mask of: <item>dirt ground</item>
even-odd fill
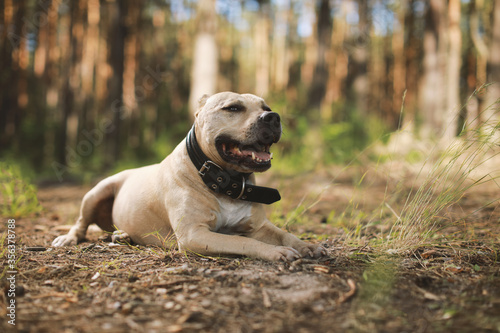
[[[384,254],[360,240],[356,247],[346,241],[343,230],[328,223],[328,214],[334,209],[340,210],[346,205],[354,190],[348,181],[340,184],[325,193],[319,203],[304,213],[310,223],[290,226],[292,232],[312,242],[319,242],[328,250],[328,256],[318,260],[300,260],[290,263],[270,263],[247,258],[204,258],[180,253],[175,250],[111,244],[105,234],[93,228],[88,235],[88,241],[73,247],[53,248],[49,246],[55,237],[66,232],[77,216],[81,199],[89,187],[63,185],[41,188],[38,197],[45,210],[40,216],[16,220],[16,242],[19,259],[17,266],[15,326],[9,325],[6,306],[9,285],[4,276],[2,283],[4,291],[0,297],[0,332],[7,332],[312,332],[500,332],[500,206],[481,207],[481,202],[493,200],[491,192],[476,193],[463,199],[457,214],[464,214],[470,218],[463,226],[471,236],[466,240],[444,240],[433,246],[424,246],[396,255]],[[302,190],[312,193],[321,181],[305,175],[289,181],[302,183]],[[285,211],[301,200],[301,195],[293,189],[282,186],[282,196],[291,198],[281,209]],[[375,187],[360,194],[370,205],[370,200],[379,201],[385,187]],[[2,267],[7,267],[5,252]],[[463,232],[459,228],[448,232]]]

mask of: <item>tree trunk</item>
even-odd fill
[[[19,132],[19,128],[24,117],[25,109],[28,101],[27,88],[26,68],[28,67],[29,57],[27,44],[28,38],[26,34],[27,30],[27,24],[25,20],[27,12],[25,0],[17,1],[17,11],[14,11],[14,31],[10,39],[12,50],[12,67],[11,76],[8,82],[8,100],[6,132],[7,136],[13,137]],[[13,139],[17,142],[21,141],[20,136]]]
[[[444,134],[443,136],[445,140],[451,140],[457,135],[460,109],[460,82],[461,60],[461,47],[462,45],[460,25],[461,7],[461,0],[450,0],[448,10],[448,24],[449,44],[447,62],[447,82],[446,87],[447,91],[446,110],[444,121]]]
[[[359,28],[360,34],[358,42],[356,46],[353,50],[352,56],[354,64],[352,65],[356,67],[355,77],[352,82],[352,86],[354,94],[356,108],[358,112],[366,115],[368,111],[369,89],[368,64],[370,48],[370,43],[369,45],[371,27],[369,1],[361,0],[357,0],[358,5],[359,23]]]
[[[345,102],[344,89],[344,82],[346,78],[349,59],[347,53],[344,49],[344,44],[348,26],[345,19],[346,13],[346,6],[341,4],[341,15],[335,18],[332,30],[331,45],[327,60],[329,71],[327,87],[324,101],[322,107],[321,107],[323,120],[333,120],[335,115],[334,104],[342,104]]]
[[[416,112],[418,102],[419,86],[419,82],[421,78],[421,74],[420,61],[422,48],[421,39],[417,34],[418,26],[418,19],[414,10],[412,10],[417,0],[410,0],[408,6],[409,9],[406,14],[405,21],[405,29],[407,32],[407,40],[405,44],[404,56],[405,58],[405,84],[406,90],[405,101],[403,112],[403,128],[406,130],[411,132],[415,130]]]
[[[108,62],[110,63],[112,70],[112,75],[109,84],[109,98],[112,111],[112,130],[108,134],[109,144],[106,164],[110,165],[120,159],[121,141],[121,135],[122,121],[127,115],[127,111],[124,105],[123,93],[124,73],[125,45],[125,41],[127,37],[127,31],[126,20],[128,9],[128,1],[118,1],[111,4],[110,9],[111,22],[110,33],[110,49]]]
[[[14,104],[13,99],[16,95],[11,90],[15,88],[12,84],[11,78],[14,74],[11,52],[12,53],[15,46],[12,43],[12,37],[9,33],[8,29],[12,26],[14,7],[12,0],[4,0],[0,8],[4,26],[5,28],[0,30],[0,73],[5,73],[0,76],[0,147],[4,148],[14,135],[13,118],[13,111]]]
[[[197,33],[195,38],[194,47],[193,61],[191,73],[191,85],[189,101],[189,109],[191,117],[194,118],[195,113],[198,108],[198,100],[205,94],[211,95],[216,92],[216,88],[218,71],[218,52],[216,43],[215,34],[217,23],[216,5],[215,0],[199,0],[197,8]]]
[[[392,43],[392,48],[394,57],[393,72],[393,87],[392,110],[391,114],[389,118],[391,128],[398,128],[401,122],[401,116],[400,112],[403,106],[403,97],[406,86],[405,80],[406,76],[404,41],[405,39],[405,17],[407,9],[407,1],[400,1],[396,10],[397,17],[397,21],[394,22],[394,29]]]
[[[289,0],[281,2],[278,6],[275,16],[275,21],[273,37],[272,54],[271,77],[271,82],[273,90],[277,92],[284,92],[287,86],[288,79],[289,62],[287,48],[288,48],[287,41],[288,17],[290,9],[290,4]]]
[[[370,46],[370,30],[371,30],[369,1],[357,0],[359,20],[358,29],[349,36],[348,50],[349,54],[348,73],[346,83],[346,93],[356,110],[362,114],[367,112],[369,88],[368,65]],[[376,88],[380,88],[379,84]]]
[[[270,64],[270,42],[269,40],[271,24],[270,17],[270,3],[261,3],[260,6],[259,17],[256,23],[254,35],[255,45],[255,58],[256,62],[255,67],[256,67],[255,76],[256,74],[255,91],[256,94],[265,98],[269,92]]]
[[[62,47],[62,59],[64,59],[64,72],[67,74],[62,82],[62,86],[60,89],[62,92],[60,124],[55,139],[55,155],[56,161],[62,165],[66,166],[68,161],[70,167],[76,166],[80,162],[81,157],[77,155],[73,148],[68,145],[68,125],[70,122],[70,116],[72,112],[74,101],[74,93],[72,87],[71,88],[72,82],[71,78],[75,73],[73,72],[74,68],[76,46],[76,40],[74,32],[75,23],[78,11],[78,2],[71,2],[68,16],[69,24],[69,28],[64,39],[65,43]],[[70,157],[67,151],[73,152]],[[67,149],[68,147],[72,149]]]
[[[318,49],[317,25],[312,29],[312,33],[304,40],[305,48],[303,58],[304,58],[304,62],[301,67],[301,82],[304,87],[310,87],[312,83],[315,68],[317,59]],[[314,2],[307,1],[304,5],[306,11],[312,13],[316,13]]]
[[[483,0],[471,0],[470,9],[471,7],[470,20],[470,32],[472,41],[477,52],[477,66],[476,79],[482,84],[486,83],[487,78],[486,75],[486,70],[488,54],[488,48],[480,32],[479,23],[479,12],[484,10],[483,4]]]
[[[472,42],[472,46],[469,52],[468,63],[468,75],[467,80],[468,88],[468,94],[472,94],[478,89],[480,85],[484,84],[486,77],[487,52],[488,52],[487,46],[479,32],[479,19],[478,10],[481,10],[483,0],[471,0],[469,4],[469,31]],[[476,129],[480,128],[481,118],[480,110],[482,109],[483,98],[481,94],[475,93],[470,99],[466,109],[465,124],[469,129]]]
[[[81,73],[82,87],[81,91],[83,100],[82,105],[82,112],[83,126],[94,127],[96,123],[97,108],[95,104],[95,95],[94,84],[96,77],[96,66],[99,50],[99,33],[100,11],[101,9],[99,0],[87,0],[87,18],[86,16],[87,25],[84,41],[84,45],[82,59]]]
[[[485,107],[487,107],[484,116],[485,121],[489,122],[491,126],[496,127],[496,131],[495,138],[500,137],[499,121],[500,119],[499,112],[500,114],[500,0],[495,0],[493,13],[492,32],[491,41],[489,49],[488,65],[487,70],[488,76],[487,78],[489,83],[495,83],[487,88]]]
[[[309,99],[308,104],[310,108],[320,110],[324,98],[326,93],[326,88],[328,80],[328,65],[326,59],[327,52],[330,48],[331,40],[332,20],[330,12],[330,0],[321,0],[319,7],[317,9],[317,51],[315,68],[309,93]]]
[[[143,84],[136,85],[136,74],[139,70],[138,66],[139,38],[138,32],[140,28],[140,20],[142,9],[143,1],[136,1],[129,2],[127,14],[127,35],[125,40],[124,53],[123,93],[124,106],[128,113],[127,146],[130,149],[135,149],[138,154],[142,153],[146,150],[143,146],[143,140],[145,133],[149,131],[141,127],[141,113],[145,111],[140,109],[139,104],[147,98],[149,93],[148,88]]]
[[[443,126],[443,115],[445,111],[444,105],[445,99],[443,65],[441,56],[444,33],[444,24],[443,19],[445,11],[445,3],[441,0],[431,0],[426,11],[425,27],[423,41],[423,72],[420,89],[419,103],[421,115],[423,119],[422,135],[425,137],[440,136]]]

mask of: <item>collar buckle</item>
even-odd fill
[[[201,168],[199,169],[198,173],[203,177],[205,176],[207,171],[210,171],[211,166],[208,164],[210,164],[216,167],[220,170],[222,171],[224,169],[218,165],[210,160],[206,160],[208,161],[205,161]]]

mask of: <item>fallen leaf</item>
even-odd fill
[[[446,270],[453,273],[459,273],[464,271],[464,269],[462,267],[458,266],[448,266],[450,267],[446,267],[445,270]]]
[[[42,267],[39,269],[37,271],[38,274],[42,274],[46,272],[47,268],[47,266],[43,266],[45,267]]]
[[[435,250],[429,250],[427,251],[422,253],[421,256],[422,258],[427,259],[433,256],[437,251]]]

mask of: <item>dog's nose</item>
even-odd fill
[[[260,117],[260,120],[263,122],[268,124],[272,126],[279,126],[280,122],[280,117],[278,113],[274,112],[266,111],[268,112],[264,112]]]
[[[263,144],[270,144],[278,142],[281,136],[281,129],[280,116],[276,112],[266,111],[260,115],[257,122],[260,135],[259,136],[259,141]]]

